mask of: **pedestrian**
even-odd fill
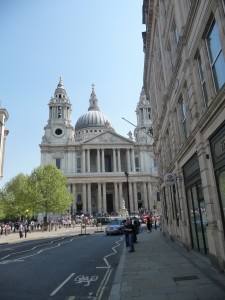
[[[154,220],[155,226],[155,230],[157,230],[157,217],[156,215]]]
[[[128,234],[129,244],[129,248],[128,252],[134,252],[134,236],[135,228],[130,219],[128,219],[127,222],[127,224],[125,228],[125,232],[129,233]]]
[[[152,221],[149,216],[148,218],[147,216],[147,224],[146,222],[147,228],[149,231],[150,233],[152,230]]]
[[[133,224],[135,229],[134,232],[134,243],[137,243],[137,235],[139,230],[138,221],[138,220],[135,216],[133,219]]]
[[[128,225],[128,221],[126,221],[125,226],[125,232],[124,230],[125,234],[125,239],[126,247],[128,248],[130,246],[129,241],[129,233],[130,232],[126,231],[126,226]]]
[[[24,228],[22,221],[19,226],[19,237],[22,238],[23,238],[23,234]]]

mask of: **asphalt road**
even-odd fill
[[[6,300],[69,300],[90,299],[107,300],[109,296],[120,257],[122,249],[124,243],[123,236],[107,236],[103,233],[88,235],[77,235],[65,237],[58,237],[41,240],[26,241],[18,244],[2,245],[0,251],[0,300]]]

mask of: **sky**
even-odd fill
[[[40,163],[41,158],[39,145],[44,134],[44,128],[47,124],[49,111],[48,104],[58,84],[60,75],[62,76],[64,85],[72,105],[71,123],[74,127],[77,119],[88,110],[92,83],[94,83],[100,111],[110,119],[114,128],[118,134],[127,137],[128,132],[135,129],[132,125],[122,119],[123,117],[135,125],[137,121],[135,110],[140,96],[143,83],[144,55],[143,50],[142,31],[145,31],[145,27],[142,23],[142,0],[0,0],[0,20],[1,54],[0,69],[1,73],[0,84],[0,106],[8,111],[10,117],[4,126],[10,131],[6,140],[3,178],[0,182],[0,189],[11,179],[21,173],[29,175]]]

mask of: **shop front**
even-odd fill
[[[220,213],[223,230],[224,235],[225,237],[225,125],[224,123],[212,137],[211,136],[210,142],[211,152],[213,160],[213,164],[215,177],[217,188],[218,195],[219,199],[219,203]]]
[[[193,249],[205,255],[209,254],[208,253],[208,245],[206,232],[207,222],[206,208],[203,193],[200,172],[199,164],[197,154],[195,154],[183,167],[183,172],[185,187],[187,203],[188,215],[190,227],[191,245]]]

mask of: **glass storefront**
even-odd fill
[[[223,219],[225,220],[225,167],[219,171],[218,174],[218,186],[220,195],[221,203],[221,211],[223,215]]]
[[[196,154],[189,161],[183,168],[183,172],[184,176],[185,186],[187,202],[188,212],[190,227],[190,231],[192,244],[192,248],[206,255],[208,252],[208,245],[206,231],[207,223],[207,219],[206,210],[202,188],[200,173],[198,159]]]
[[[217,187],[219,199],[219,203],[221,215],[221,219],[223,226],[224,236],[225,234],[225,125],[223,124],[219,129],[212,137],[210,140],[211,151],[212,155],[214,168],[215,176]]]
[[[197,182],[197,183],[191,186],[186,189],[188,205],[190,224],[192,243],[193,248],[204,254],[207,254],[208,250],[207,236],[206,234],[207,220],[206,211],[202,190],[201,182]]]

